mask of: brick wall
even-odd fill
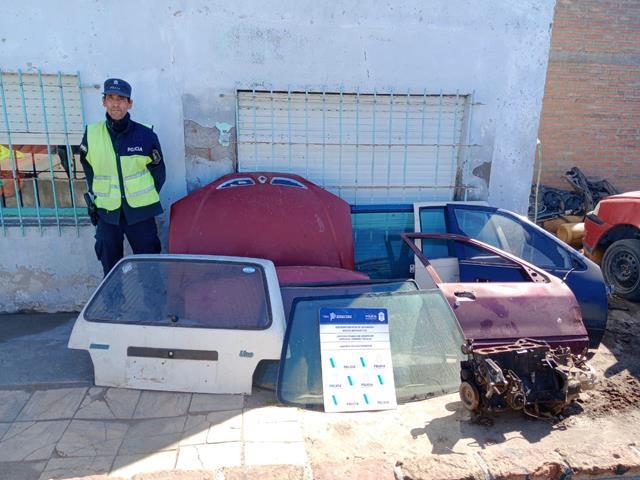
[[[551,48],[539,134],[543,149],[542,184],[567,189],[571,188],[562,174],[575,165],[588,176],[605,178],[620,191],[640,190],[640,0],[557,0],[551,43]]]

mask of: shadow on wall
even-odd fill
[[[463,181],[457,180],[457,185],[464,185],[466,188],[459,190],[454,200],[466,200],[470,201],[487,200],[488,196],[488,190],[491,171],[491,162],[484,162],[473,168],[472,173],[468,178],[463,178],[463,174],[459,169],[458,176]]]

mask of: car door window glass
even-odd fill
[[[461,234],[479,240],[508,252],[542,268],[571,268],[571,257],[568,251],[563,246],[527,225],[499,212],[488,212],[455,208],[454,213]]]
[[[396,210],[352,212],[352,222],[356,270],[367,274],[371,279],[405,278],[410,275],[410,266],[413,262],[413,256],[402,240],[401,233],[413,231],[413,211]]]
[[[444,207],[424,207],[419,210],[420,222],[420,231],[423,233],[447,233]],[[445,240],[429,239],[421,239],[421,252],[429,259],[434,259],[443,258],[451,256],[456,256],[450,253],[449,243]]]

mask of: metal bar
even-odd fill
[[[19,82],[21,95],[21,100],[23,111],[23,115],[25,123],[25,127],[26,133],[30,131],[28,116],[27,114],[26,101],[24,93],[24,86],[21,69],[18,69]]]
[[[83,125],[86,125],[86,121],[84,105],[82,87],[81,88],[80,72],[78,71],[76,72],[77,76],[77,84],[80,96],[81,111],[82,121]],[[87,190],[89,190],[89,186],[86,177],[85,178],[85,182],[87,185]],[[75,171],[74,173],[74,178],[75,176]]]
[[[354,187],[354,204],[357,204],[357,199],[359,184],[358,186],[359,168],[359,128],[360,124],[359,119],[359,111],[360,99],[359,86],[356,93],[356,134],[355,141],[356,139],[355,148],[355,164]]]
[[[322,156],[321,154],[322,160],[322,187],[325,187],[325,173],[326,175],[325,166],[325,153],[326,131],[326,104],[325,95],[326,91],[323,87],[322,98]]]
[[[393,114],[393,106],[394,100],[393,91],[391,91],[389,98],[389,128],[388,135],[389,143],[388,147],[387,170],[387,200],[389,197],[391,183],[390,185],[391,160],[392,140]]]
[[[409,101],[410,95],[408,89],[407,92],[405,106],[405,135],[404,133],[405,141],[404,149],[403,180],[403,185],[406,183],[407,177],[408,148],[408,137],[409,133],[408,129],[409,119]],[[404,188],[403,191],[403,195],[402,199],[405,200]]]
[[[421,144],[424,144],[424,136],[425,120],[426,100],[427,100],[426,87],[423,92],[423,99],[421,113]]]
[[[467,133],[466,144],[468,144],[471,138],[472,116],[474,101],[475,94],[475,90],[473,90],[469,98],[469,111],[468,120]],[[468,150],[465,148],[467,152],[465,164],[465,177],[469,179],[470,173],[470,163],[468,160]],[[468,190],[469,190],[466,186],[464,189],[464,200],[466,201],[468,197]]]
[[[253,138],[255,139],[254,150],[254,158],[255,166],[257,166],[258,160],[258,151],[257,130],[257,110],[256,101],[255,88],[253,91],[253,128],[254,126],[253,133]]]
[[[401,204],[376,204],[354,205],[349,206],[352,214],[365,213],[413,213],[413,203],[403,203]]]
[[[33,225],[37,224],[37,219],[33,218],[26,218],[29,217],[34,217],[38,214],[38,209],[43,220],[46,218],[55,218],[56,209],[51,207],[35,207],[22,207],[21,210],[25,222],[28,220],[33,220],[28,224]],[[71,219],[75,213],[74,209],[70,207],[61,207],[56,210],[60,213],[61,220],[63,218]],[[5,218],[16,217],[18,216],[18,208],[4,208]],[[68,221],[65,225],[69,225]]]
[[[288,160],[289,164],[288,168],[288,172],[292,172],[292,154],[291,147],[292,143],[291,138],[292,138],[291,133],[291,97],[290,86],[288,89],[287,103],[288,102],[287,108],[288,124]]]
[[[81,112],[83,125],[86,125],[86,121],[84,105],[82,90],[80,76],[80,72],[78,71],[76,72],[77,78],[77,84],[80,95]]]
[[[34,199],[34,204],[36,209],[36,213],[39,227],[39,231],[42,236],[43,232],[40,215],[39,204],[39,187],[37,181],[37,172],[35,160],[35,155],[32,151],[31,153],[32,167],[32,171],[34,175],[32,183],[33,183]]]
[[[7,108],[5,91],[3,77],[4,74],[0,68],[0,90],[3,107],[3,116],[7,130],[7,134],[11,164],[12,174],[16,199],[16,203],[22,235],[24,235],[24,226],[22,221],[21,206],[21,199],[19,196],[19,183],[17,177],[17,168],[16,155],[13,146],[11,135],[11,130]],[[3,228],[5,228],[5,236],[6,234],[6,228],[3,221]],[[4,188],[3,190],[3,197],[4,195]]]
[[[2,226],[3,232],[3,236],[6,237],[7,233],[7,228],[4,217],[4,208],[2,204],[3,202],[4,194],[0,199],[0,225]],[[0,185],[2,181],[3,180],[0,180]]]
[[[421,142],[420,140],[421,145],[425,146],[425,121],[426,117],[425,115],[427,107],[427,92],[426,87],[423,91],[422,99],[421,118]],[[419,194],[421,195],[422,193],[420,190]]]
[[[464,146],[470,147],[475,146],[480,146],[477,144],[469,144],[447,143],[439,143],[441,144],[433,143],[429,144],[413,143],[407,143],[406,145],[409,147],[418,147],[422,146],[426,147],[430,146],[434,147],[438,146],[445,147],[449,146],[454,147],[459,145]],[[339,146],[341,143],[327,142],[309,142],[309,145],[324,146]],[[242,143],[251,144],[259,144],[270,145],[273,143],[268,141],[256,142],[252,142],[248,141]],[[406,143],[390,143],[384,145],[388,145],[396,147],[404,147]],[[369,143],[359,143],[359,145],[363,147],[368,146],[380,146],[379,144]],[[275,142],[275,145],[287,145],[288,142],[283,141],[281,142]],[[356,145],[354,143],[349,145]]]
[[[392,186],[390,187],[386,185],[374,184],[366,185],[368,184],[364,184],[360,185],[361,188],[376,189],[385,189],[392,188],[397,189],[401,188],[414,189],[437,189],[441,186],[434,185],[412,184],[401,186]],[[349,184],[327,184],[326,188],[333,188],[337,189],[342,188],[353,188],[353,185]],[[451,188],[455,188],[455,185],[445,185],[442,187]]]
[[[451,147],[450,167],[453,174],[453,178],[457,177],[456,176],[457,166],[457,162],[455,156],[456,149],[455,144],[456,135],[457,131],[457,112],[459,97],[459,90],[456,90],[456,100],[454,110],[453,126],[452,137],[452,143],[455,145]],[[455,192],[454,195],[455,198]]]
[[[438,119],[436,139],[436,155],[435,176],[434,178],[436,186],[438,184],[439,178],[438,180],[439,174],[439,155],[440,149],[441,127],[442,113],[443,95],[442,90],[440,90],[439,101]]]
[[[60,93],[60,100],[62,112],[65,137],[67,153],[68,170],[69,190],[70,191],[72,208],[76,211],[75,192],[74,184],[72,174],[74,170],[74,156],[69,141],[69,136],[67,118],[64,98],[64,94],[61,75],[60,71],[58,71],[58,85]],[[79,228],[77,214],[74,215],[77,234],[79,237]]]
[[[56,212],[56,219],[59,233],[61,236],[61,227],[59,219],[57,197],[57,193],[54,179],[53,162],[50,150],[50,140],[48,122],[46,108],[44,89],[42,78],[41,70],[38,68],[38,77],[41,95],[41,101],[47,144],[47,148],[50,172],[52,177],[51,180],[54,205]]]
[[[33,183],[34,193],[34,203],[36,212],[36,216],[40,234],[41,236],[43,233],[43,227],[42,218],[40,210],[39,200],[38,189],[37,176],[32,179]]]
[[[373,104],[372,113],[372,139],[371,144],[372,148],[371,167],[371,183],[376,183],[374,182],[375,168],[375,146],[376,140],[375,142],[376,126],[376,116],[377,96],[375,88],[374,90]],[[373,197],[371,193],[370,198],[372,202]]]
[[[238,95],[238,91],[236,91],[235,113],[235,117],[236,137],[236,164],[234,167],[234,171],[239,171],[238,153],[238,147],[240,143],[239,136],[240,129],[239,126],[239,110],[240,96]]]
[[[271,91],[271,148],[271,170],[274,171],[275,169],[275,163],[274,165],[275,159],[275,130],[274,107],[274,93],[272,89]]]
[[[305,178],[308,178],[309,172],[309,139],[308,116],[308,90],[305,90]]]

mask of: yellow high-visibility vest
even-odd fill
[[[11,158],[11,153],[10,149],[4,146],[5,145],[0,145],[0,161]],[[18,150],[13,149],[15,159],[19,159],[24,157],[24,153]]]
[[[93,182],[91,188],[96,197],[95,203],[98,207],[111,211],[118,209],[121,205],[121,193],[115,153],[105,121],[87,125],[87,136],[88,150],[86,159],[93,170]],[[153,161],[149,156],[139,155],[121,155],[120,159],[125,197],[129,205],[133,207],[144,207],[161,201],[152,177],[146,166]]]

